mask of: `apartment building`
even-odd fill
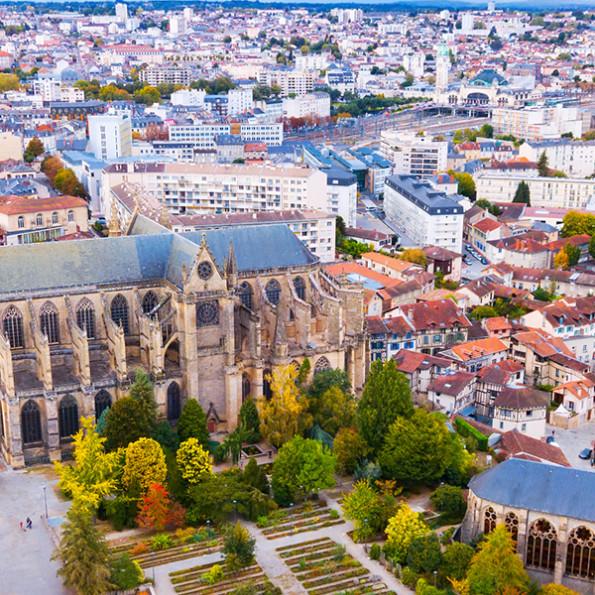
[[[501,107],[492,109],[492,123],[495,134],[510,134],[516,137],[531,141],[559,138],[563,133],[572,133],[574,137],[580,138],[588,128],[590,118],[577,107],[565,107],[561,105],[553,106],[532,106],[519,109]]]
[[[239,88],[229,90],[227,95],[228,101],[228,105],[227,109],[228,115],[233,116],[248,112],[254,109],[254,104],[252,88]]]
[[[306,70],[299,71],[295,70],[275,69],[277,70],[267,70],[261,71],[258,75],[258,83],[268,86],[277,85],[281,88],[281,96],[286,97],[293,93],[297,96],[304,95],[310,92],[314,89],[315,74]]]
[[[330,117],[330,94],[322,92],[316,92],[307,94],[302,96],[287,98],[283,99],[283,107],[284,115],[288,118],[326,118]]]
[[[152,65],[138,71],[139,80],[149,85],[154,86],[163,83],[188,86],[192,79],[192,71],[190,67],[186,66],[176,66],[167,64],[161,65]]]
[[[386,130],[381,132],[381,145],[380,150],[383,157],[391,163],[394,174],[400,174],[413,175],[422,178],[428,178],[447,168],[447,153],[448,143],[444,141],[434,141],[429,137],[415,135],[393,130]]]
[[[410,175],[396,175],[386,178],[384,197],[384,206],[386,215],[396,226],[402,230],[419,246],[435,246],[460,253],[462,249],[463,223],[464,212],[463,207],[442,192],[435,190],[428,182],[421,182],[417,177]]]
[[[56,196],[43,198],[27,196],[2,196],[0,200],[0,229],[4,240],[2,244],[11,245],[35,243],[55,239],[68,233],[73,233],[78,229],[87,230],[87,202],[81,198],[69,196]]]
[[[169,137],[171,141],[193,143],[197,148],[212,149],[216,147],[215,137],[221,135],[238,134],[244,142],[261,142],[273,146],[280,146],[283,141],[283,123],[269,123],[265,124],[251,123],[242,123],[240,124],[209,124],[187,125],[173,125],[169,127]]]
[[[319,170],[326,176],[326,187],[327,203],[326,210],[333,215],[342,217],[346,226],[353,227],[356,225],[357,205],[357,179],[356,175],[340,167],[333,167]]]
[[[310,168],[293,165],[282,167],[236,164],[127,163],[117,163],[107,166],[102,172],[102,211],[109,214],[111,207],[111,188],[126,182],[137,185],[150,195],[157,197],[168,210],[175,214],[187,214],[201,212],[221,213],[230,212],[276,211],[291,209],[308,209],[327,210],[326,182],[324,173]]]
[[[90,151],[97,159],[108,160],[130,156],[132,151],[132,143],[131,120],[127,116],[115,115],[92,115],[88,117]]]
[[[486,199],[492,202],[512,202],[520,182],[524,181],[529,185],[531,206],[536,207],[574,209],[595,209],[595,179],[560,178],[550,177],[532,177],[511,173],[503,173],[486,170],[481,170],[474,175],[476,185],[477,199]]]
[[[546,156],[549,168],[561,171],[571,177],[586,177],[595,174],[595,141],[581,141],[564,138],[547,141],[531,141],[523,143],[519,148],[519,156],[524,157],[532,162],[537,162],[544,152]]]

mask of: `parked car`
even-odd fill
[[[481,257],[480,260],[481,264],[485,265],[488,264],[487,259],[485,257]]]
[[[590,459],[592,456],[592,449],[588,448],[584,448],[579,454],[579,458],[586,460]]]

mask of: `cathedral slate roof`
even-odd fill
[[[56,293],[77,287],[98,287],[115,284],[129,284],[152,280],[166,280],[181,288],[183,268],[188,274],[204,237],[202,231],[177,234],[139,215],[131,227],[131,235],[122,237],[33,244],[3,247],[0,261],[0,300],[40,293]],[[248,228],[233,228],[209,230],[204,232],[207,245],[218,267],[222,269],[224,260],[229,256],[230,243],[233,243],[238,271],[258,270],[309,265],[318,261],[286,225],[255,225]]]
[[[509,459],[496,466],[472,478],[468,487],[480,498],[503,505],[592,522],[595,522],[595,508],[593,504],[593,493],[595,493],[595,473],[576,469],[517,459]]]

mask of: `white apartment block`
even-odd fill
[[[162,65],[153,65],[139,70],[138,74],[141,81],[151,86],[156,86],[161,83],[178,84],[186,86],[190,84],[192,77],[192,72],[190,68],[186,66]]]
[[[281,95],[285,97],[293,93],[297,96],[306,94],[313,90],[315,77],[312,72],[292,70],[263,70],[258,75],[258,80],[260,84],[269,86],[278,85],[281,89]]]
[[[447,159],[448,143],[444,141],[433,141],[431,137],[422,136],[391,130],[386,130],[381,132],[381,153],[384,158],[391,163],[394,174],[412,175],[424,179],[432,176],[439,172],[447,170]]]
[[[356,227],[357,191],[357,177],[350,172],[341,168],[335,167],[321,170],[326,175],[326,187],[327,203],[326,210],[333,215],[342,217],[347,227]]]
[[[322,92],[316,92],[292,98],[284,98],[283,103],[283,107],[284,115],[288,118],[326,118],[330,117],[331,105],[330,94]]]
[[[387,218],[392,222],[419,246],[423,247],[431,245],[441,247],[458,253],[462,251],[463,222],[464,212],[463,207],[448,197],[445,193],[435,190],[430,184],[410,175],[395,175],[387,178],[385,183],[384,200],[384,207]]]
[[[206,91],[193,89],[180,89],[180,90],[173,92],[170,97],[172,106],[173,105],[200,107],[204,107]]]
[[[504,135],[510,134],[516,137],[531,141],[559,138],[562,134],[571,132],[574,137],[580,137],[588,128],[590,117],[577,107],[564,107],[560,105],[554,106],[532,106],[519,109],[499,107],[492,110],[492,123],[495,134]]]
[[[486,199],[492,202],[512,202],[518,186],[521,181],[525,181],[528,185],[530,190],[530,202],[532,207],[538,207],[572,209],[587,209],[591,210],[595,208],[595,179],[583,179],[544,177],[530,177],[506,173],[491,172],[484,170],[474,175],[476,185],[477,199]]]
[[[252,88],[240,88],[238,89],[233,89],[229,90],[227,95],[228,99],[228,115],[232,116],[250,111],[254,109],[253,93]]]
[[[281,167],[235,164],[126,163],[108,165],[102,172],[102,183],[103,213],[110,213],[110,189],[125,182],[139,186],[147,193],[159,199],[170,212],[182,214],[205,212],[217,213],[230,212],[276,211],[290,209],[308,209],[327,210],[326,177],[321,171],[297,165]]]
[[[90,150],[97,159],[108,160],[130,156],[132,143],[131,121],[127,116],[117,115],[89,115],[88,120]]]
[[[283,123],[242,123],[240,124],[209,124],[187,125],[173,125],[169,127],[169,138],[173,141],[192,143],[198,148],[208,149],[215,148],[215,136],[225,134],[239,134],[244,142],[260,142],[274,146],[280,146],[283,141]]]
[[[595,141],[578,141],[565,138],[560,140],[542,141],[529,141],[522,144],[519,149],[519,156],[524,157],[533,162],[537,162],[544,152],[548,161],[548,167],[563,172],[571,177],[586,177],[595,174]]]

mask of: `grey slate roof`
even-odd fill
[[[0,262],[0,300],[31,294],[55,294],[73,287],[98,287],[114,284],[138,283],[139,281],[166,280],[177,286],[182,287],[182,268],[189,272],[202,242],[203,232],[174,233],[141,215],[137,215],[129,236],[113,238],[44,243],[3,247]],[[222,268],[224,259],[228,257],[230,246],[233,242],[238,271],[263,270],[312,264],[318,261],[287,226],[280,224],[209,230],[204,232],[207,244],[218,267]]]
[[[499,504],[587,521],[595,523],[595,508],[593,504],[593,495],[595,491],[595,473],[547,464],[511,458],[496,466],[472,478],[468,486],[477,496]]]

